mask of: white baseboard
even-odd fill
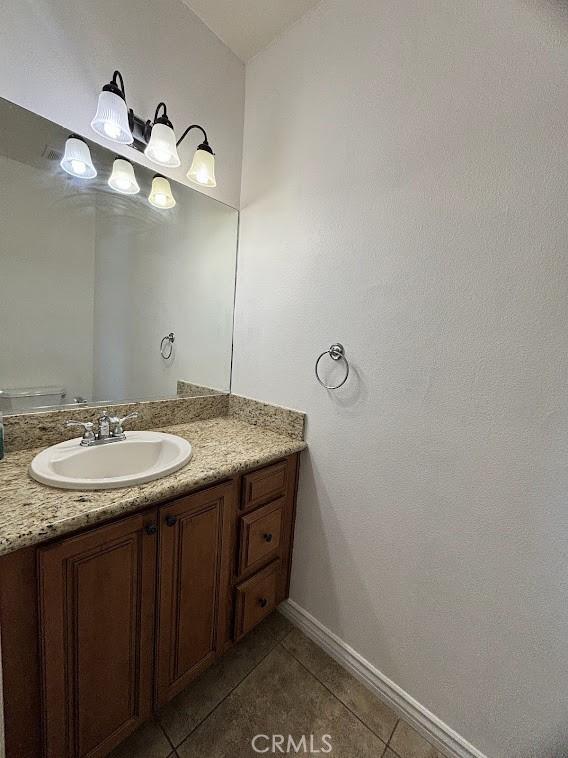
[[[387,703],[428,740],[451,758],[487,758],[487,757],[403,690],[305,610],[292,600],[286,600],[279,607],[279,611],[289,620],[380,698]]]

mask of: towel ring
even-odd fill
[[[315,365],[315,374],[318,381],[323,387],[329,390],[335,390],[344,385],[348,378],[350,369],[349,363],[345,356],[345,350],[342,344],[338,343],[333,343],[329,349],[321,353],[317,359]],[[345,376],[339,384],[331,386],[324,383],[320,377],[318,371],[319,364],[321,360],[325,355],[329,355],[333,361],[343,360],[345,364]]]
[[[160,354],[165,360],[169,360],[171,358],[173,350],[173,345],[175,338],[173,331],[170,334],[166,336],[161,340],[160,347]],[[169,351],[167,350],[169,345]]]

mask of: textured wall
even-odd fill
[[[309,452],[302,469],[291,597],[428,708],[493,758],[550,758],[568,751],[567,579],[568,575],[568,344],[567,253],[568,22],[551,13],[558,4],[456,0],[327,0],[248,65],[233,392],[307,411]],[[315,356],[335,339],[345,342],[353,375],[343,390],[331,395],[316,384],[312,371]]]
[[[67,389],[67,403],[77,396],[91,397],[93,386],[93,314],[95,255],[95,208],[75,206],[64,181],[56,181],[44,170],[0,155],[0,388],[22,388],[36,386],[54,385]]]
[[[97,141],[104,141],[89,128],[101,86],[109,81],[115,68],[120,69],[125,78],[127,100],[140,116],[151,118],[160,99],[166,101],[171,119],[179,135],[186,126],[197,121],[205,127],[217,157],[217,189],[203,191],[238,208],[240,190],[244,93],[244,65],[180,0],[17,0],[3,0],[1,11],[0,36],[0,96],[5,98]],[[193,186],[185,177],[198,137],[195,131],[180,148],[182,168],[159,171]],[[132,158],[132,150],[105,141],[107,146]],[[155,168],[139,153],[137,160]]]

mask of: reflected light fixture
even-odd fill
[[[173,208],[176,204],[169,181],[161,175],[156,174],[153,179],[150,194],[148,198],[150,204],[159,209],[168,209]]]
[[[91,123],[93,130],[103,137],[122,144],[132,144],[134,140],[131,130],[126,102],[123,78],[119,71],[115,71],[111,82],[104,86],[99,96],[97,111]]]
[[[173,168],[182,165],[177,149],[192,129],[199,129],[203,134],[203,141],[197,148],[187,176],[190,180],[202,186],[216,187],[214,152],[209,144],[205,130],[198,123],[188,127],[177,142],[172,123],[168,116],[166,104],[162,101],[157,106],[153,121],[145,120],[134,113],[132,108],[128,109],[126,102],[124,81],[120,71],[114,71],[111,82],[104,86],[99,96],[97,112],[91,123],[93,130],[108,139],[124,144],[130,144],[136,149],[144,153],[149,160],[158,165]]]
[[[129,195],[138,193],[140,188],[136,179],[132,163],[128,160],[118,156],[114,160],[112,173],[108,180],[108,185],[114,190],[120,193]]]
[[[97,172],[92,161],[90,150],[87,144],[82,138],[75,134],[71,134],[66,141],[64,155],[60,163],[62,169],[69,174],[75,177],[83,179],[91,179],[97,176]]]
[[[156,109],[153,125],[151,126],[150,139],[144,151],[144,153],[150,160],[159,165],[167,167],[177,167],[181,165],[181,162],[177,152],[176,139],[172,124],[168,117],[165,103],[160,102]],[[158,115],[161,108],[163,108],[163,115]]]

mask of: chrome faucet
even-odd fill
[[[131,413],[124,417],[110,417],[105,410],[98,421],[98,429],[95,433],[93,422],[70,421],[66,422],[65,428],[78,427],[82,427],[84,431],[80,446],[90,446],[104,444],[124,440],[126,436],[123,429],[123,425],[126,421],[139,417],[137,412]]]

